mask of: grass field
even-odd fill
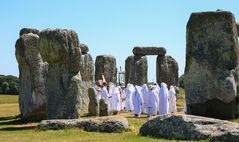
[[[97,142],[153,142],[163,142],[168,141],[172,142],[176,140],[155,139],[157,138],[142,137],[138,134],[140,126],[148,119],[146,116],[142,116],[142,118],[137,119],[133,117],[133,114],[129,113],[121,113],[120,116],[127,117],[130,125],[129,131],[121,133],[106,133],[90,132],[86,132],[82,130],[76,129],[72,129],[55,131],[49,130],[51,131],[36,131],[35,127],[39,123],[25,123],[17,118],[13,118],[19,114],[18,103],[18,96],[0,95],[0,142],[46,142]],[[177,104],[180,111],[183,107],[183,99],[184,91],[180,89],[180,95]]]

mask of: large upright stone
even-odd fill
[[[136,85],[142,85],[148,82],[147,76],[148,66],[147,57],[145,56],[136,55],[138,56],[131,55],[133,56],[129,56],[125,61],[125,84],[127,85],[129,83]]]
[[[106,101],[107,100],[101,99],[100,98],[99,105],[99,116],[108,116],[109,114],[108,105]]]
[[[17,40],[16,45],[16,58],[18,62],[19,66],[19,78],[20,84],[19,105],[21,115],[24,119],[33,120],[38,120],[45,119],[46,117],[46,101],[45,86],[46,82],[47,70],[48,66],[47,63],[44,63],[40,54],[38,45],[39,37],[39,36],[35,34],[30,33],[28,34],[22,34],[22,36]]]
[[[116,58],[114,56],[108,55],[100,55],[96,57],[95,66],[95,79],[96,81],[100,79],[102,79],[102,75],[104,75],[106,81],[108,82],[112,82],[116,84],[117,78],[116,60]]]
[[[96,94],[96,92],[94,88],[89,88],[88,91],[89,101],[90,99],[89,103],[89,107],[88,108],[89,112],[89,116],[97,116],[99,113],[99,105],[97,101]]]
[[[168,86],[168,87],[172,85],[174,86],[178,86],[178,64],[176,60],[170,56],[159,56],[157,57],[156,66],[156,71],[157,83],[159,84],[163,82],[165,82]]]
[[[94,69],[94,63],[92,57],[89,53],[82,53],[81,60],[80,71],[82,79],[81,90],[82,88],[81,101],[82,99],[81,108],[81,112],[84,113],[88,113],[88,106],[89,102],[88,91],[89,88],[93,88],[94,86],[94,80],[95,82],[94,76],[95,78]]]
[[[47,81],[46,85],[47,103],[47,115],[48,119],[61,119],[78,118],[80,115],[80,110],[83,102],[82,97],[83,93],[82,92],[82,87],[83,85],[80,71],[82,63],[81,60],[81,51],[77,34],[73,30],[59,29],[51,30],[47,29],[40,32],[39,46],[40,50],[43,60],[49,62],[49,69]]]
[[[239,107],[235,107],[238,103],[238,82],[239,78],[238,71],[238,62],[239,60],[238,55],[239,51],[238,44],[236,24],[234,16],[231,12],[221,11],[216,12],[210,12],[192,13],[187,25],[187,42],[186,57],[185,78],[184,83],[186,96],[187,108],[187,113],[192,114],[212,117],[226,119],[235,118],[239,114],[238,111]]]
[[[166,53],[166,49],[163,47],[134,47],[133,51],[134,55],[165,55]]]

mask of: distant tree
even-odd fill
[[[180,76],[179,81],[179,87],[184,88],[184,74]]]
[[[1,89],[3,94],[7,94],[9,90],[9,86],[8,82],[3,82],[1,85]]]

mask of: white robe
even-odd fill
[[[143,85],[142,86],[142,91],[141,89],[143,98],[142,110],[142,113],[147,114],[148,112],[147,101],[148,103],[148,90],[149,92],[147,85],[145,84]]]
[[[109,89],[109,98],[108,103],[109,101],[108,108],[109,111],[113,110],[113,104],[114,106],[113,102],[114,104],[113,99],[112,97],[114,92],[115,86],[116,85],[110,84]]]
[[[177,112],[176,101],[176,95],[174,94],[176,94],[175,90],[173,86],[170,86],[169,95],[169,112]]]
[[[135,89],[133,85],[132,84],[128,84],[126,90],[125,94],[126,93],[125,103],[126,107],[126,111],[132,111],[133,109],[132,97],[135,91]]]
[[[118,87],[115,87],[113,92],[112,95],[112,102],[111,109],[113,110],[120,111],[121,110],[120,99],[120,92]]]
[[[132,98],[133,102],[134,110],[134,114],[136,114],[140,115],[141,113],[141,105],[143,104],[143,100],[140,86],[136,86],[135,89],[136,91],[134,93]]]
[[[159,111],[160,115],[168,114],[169,110],[168,94],[168,92],[167,85],[165,83],[161,83],[160,93],[159,104]]]
[[[107,104],[109,105],[109,101],[108,97],[109,99],[109,94],[107,88],[105,86],[102,88],[101,99],[104,99]]]
[[[148,114],[151,115],[156,115],[158,110],[158,106],[159,102],[158,104],[159,101],[158,94],[156,89],[151,89],[153,90],[149,90],[148,93],[148,102],[147,100]]]
[[[100,102],[102,92],[101,91],[97,91],[96,96],[98,102],[99,104],[99,100]]]
[[[127,89],[124,89],[121,94],[121,110],[125,111],[124,110],[126,109],[125,106],[126,108],[125,104],[126,94],[125,96],[126,92],[125,94],[126,90]]]

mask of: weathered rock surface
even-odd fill
[[[88,113],[88,107],[89,103],[88,90],[89,88],[93,88],[95,79],[93,78],[95,77],[94,72],[94,63],[92,57],[88,52],[87,54],[83,54],[81,57],[80,74],[81,72],[82,81],[82,85],[81,83],[82,89],[81,87],[82,91],[81,100],[82,100],[81,107],[81,112],[84,113]]]
[[[40,32],[39,46],[40,50],[43,60],[48,62],[49,64],[48,76],[46,84],[47,106],[47,119],[69,119],[78,118],[80,114],[80,111],[84,97],[82,97],[83,93],[82,92],[82,87],[83,85],[80,71],[81,65],[81,51],[77,34],[72,30],[60,29],[50,30],[52,29],[47,29]]]
[[[216,141],[235,142],[239,141],[239,125],[235,123],[230,122],[217,119],[202,117],[190,115],[162,115],[164,116],[155,117],[149,120],[145,123],[143,125],[140,129],[140,134],[144,136],[151,136],[159,138],[173,139],[182,140],[207,140]]]
[[[185,78],[184,83],[186,96],[187,108],[187,113],[192,114],[212,117],[226,119],[235,118],[239,113],[237,106],[239,102],[235,100],[238,98],[238,82],[239,78],[238,71],[238,55],[239,51],[235,18],[231,12],[221,11],[216,12],[210,12],[192,13],[187,25],[187,42],[186,57]]]
[[[239,37],[239,23],[237,23],[237,31]]]
[[[130,84],[138,85],[142,85],[148,82],[147,74],[148,70],[148,66],[147,57],[145,56],[136,55],[138,56],[131,55],[133,56],[129,56],[125,61],[125,84],[132,83]]]
[[[88,46],[84,44],[80,44],[81,51],[83,55],[88,53],[89,51],[89,50]]]
[[[166,49],[163,47],[134,47],[133,51],[134,55],[165,55],[166,53]]]
[[[57,130],[71,128],[76,128],[83,129],[86,131],[92,131],[107,132],[111,133],[112,132],[122,132],[128,129],[128,121],[126,118],[118,117],[97,117],[99,118],[87,119],[73,119],[63,120],[65,119],[57,120],[45,120],[41,122],[38,126],[38,129],[43,130]]]
[[[89,101],[90,99],[89,103],[88,110],[90,116],[97,116],[99,113],[99,105],[96,98],[96,92],[94,88],[89,88],[88,91]]]
[[[159,56],[157,57],[156,66],[156,71],[157,83],[160,84],[163,82],[164,82],[169,86],[178,86],[178,64],[176,60],[170,56]]]
[[[24,34],[32,33],[38,35],[39,35],[40,31],[36,29],[28,28],[24,28],[20,30],[20,36]]]
[[[108,106],[107,102],[103,99],[100,99],[99,104],[99,116],[108,116],[109,114]]]
[[[95,79],[96,81],[100,79],[102,80],[102,75],[104,75],[106,81],[108,82],[112,82],[116,84],[117,78],[116,60],[116,58],[114,56],[108,55],[100,55],[96,57],[95,68]]]
[[[43,62],[42,58],[40,54],[38,45],[39,37],[39,36],[35,34],[30,33],[28,34],[23,34],[16,42],[16,58],[18,62],[19,66],[19,78],[20,84],[19,88],[20,92],[19,97],[19,106],[21,114],[21,115],[24,119],[33,120],[38,120],[45,119],[46,117],[46,99],[45,88],[48,66],[48,64]],[[25,29],[21,30],[22,31]]]

